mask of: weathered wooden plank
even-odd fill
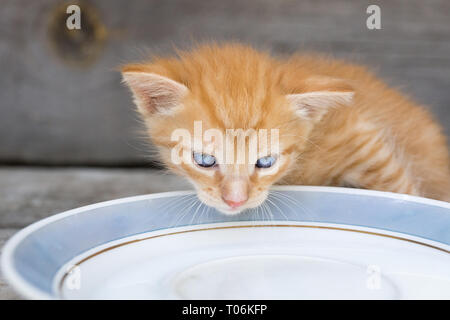
[[[22,299],[21,298],[16,292],[13,291],[13,290],[6,282],[1,271],[0,272],[0,300]],[[6,242],[12,235],[18,231],[17,229],[4,229],[0,228],[0,256],[2,251],[3,247]]]
[[[2,197],[0,204],[0,228],[22,228],[38,220],[57,213],[85,205],[130,196],[160,192],[191,189],[190,185],[181,178],[155,170],[137,169],[98,169],[76,168],[67,169],[23,168],[15,168],[1,167],[0,172],[0,193]]]
[[[65,27],[49,30],[49,24],[60,1],[52,0],[36,1],[10,0],[2,2],[0,13],[0,113],[0,162],[42,163],[47,164],[142,164],[147,162],[143,150],[147,148],[136,136],[137,125],[128,92],[120,83],[120,75],[113,69],[120,63],[142,57],[145,51],[164,53],[171,52],[172,45],[188,46],[192,40],[238,40],[269,49],[276,54],[292,53],[297,50],[316,50],[369,65],[390,83],[401,88],[431,109],[450,135],[450,18],[450,2],[446,0],[417,0],[377,1],[381,8],[382,30],[368,30],[365,26],[366,8],[373,1],[317,0],[298,1],[288,0],[231,1],[213,0],[204,1],[190,0],[152,1],[142,0],[123,1],[119,0],[90,1],[98,15],[98,24],[104,26],[104,45],[100,45],[96,57],[80,61],[79,65],[68,62],[69,58],[77,55],[76,49],[55,50],[61,40],[55,42],[52,35],[59,35]]]

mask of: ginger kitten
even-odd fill
[[[295,55],[285,60],[280,60],[246,46],[237,44],[204,45],[170,58],[156,58],[148,62],[125,65],[122,69],[124,82],[129,86],[152,141],[157,146],[161,160],[174,172],[188,178],[193,184],[201,201],[227,214],[235,214],[245,209],[259,206],[267,197],[269,187],[274,184],[348,186],[422,196],[450,202],[450,183],[449,158],[445,138],[440,128],[425,110],[383,83],[363,67],[315,55]],[[195,136],[195,121],[201,124],[202,133],[209,129],[225,133],[229,129],[257,130],[262,129],[278,129],[278,144],[275,152],[259,148],[257,152],[246,152],[244,156],[254,162],[223,162],[224,144],[215,139]],[[181,145],[172,138],[176,129],[183,129],[206,144],[198,149],[198,141]],[[174,148],[189,155],[189,161],[173,163]],[[244,145],[249,147],[250,139],[244,138]]]

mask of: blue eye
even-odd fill
[[[265,157],[259,158],[256,163],[256,167],[259,168],[268,168],[272,166],[275,163],[276,159],[272,156],[267,156]]]
[[[194,160],[199,166],[204,167],[211,167],[215,165],[216,163],[216,159],[214,156],[206,154],[198,153],[194,152],[193,155]]]

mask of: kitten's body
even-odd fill
[[[385,85],[364,68],[331,59],[312,56],[296,56],[281,61],[247,47],[236,45],[204,46],[189,53],[180,53],[180,58],[156,59],[149,63],[127,65],[123,70],[125,80],[133,91],[136,103],[146,123],[152,140],[159,148],[162,160],[174,171],[189,178],[197,189],[201,200],[227,213],[234,213],[260,204],[266,197],[268,187],[274,183],[283,184],[349,186],[417,195],[450,201],[450,184],[449,159],[446,142],[440,128],[425,110]],[[278,157],[279,171],[270,174],[250,166],[234,165],[223,165],[213,171],[193,165],[175,165],[169,161],[173,142],[169,140],[172,132],[181,127],[192,131],[195,120],[202,120],[205,128],[218,128],[224,131],[228,128],[279,129],[281,150]],[[227,210],[228,197],[244,200],[249,205]]]
[[[295,184],[342,186],[348,185],[362,188],[410,194],[450,201],[450,185],[449,160],[446,142],[439,126],[433,121],[428,112],[411,101],[385,85],[364,68],[333,60],[310,57],[297,57],[288,62],[286,71],[292,73],[293,69],[302,70],[306,73],[319,74],[336,78],[347,79],[350,83],[354,83],[355,95],[351,107],[330,110],[314,128],[308,138],[310,142],[302,153],[302,160],[296,163],[303,168],[293,168],[291,174],[286,176],[282,183]]]

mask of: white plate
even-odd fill
[[[249,213],[236,217],[227,217],[212,210],[204,211],[202,219],[192,219],[193,211],[182,218],[183,210],[172,208],[177,202],[184,210],[187,200],[195,197],[190,192],[162,194],[129,198],[78,209],[52,217],[29,227],[14,237],[5,248],[2,263],[5,276],[18,291],[28,298],[97,299],[450,299],[450,257],[449,252],[450,204],[414,197],[369,191],[334,188],[304,187],[283,187],[276,189],[284,195],[270,199],[278,202],[272,211],[275,220],[266,221],[260,214]]]
[[[343,226],[288,224],[280,222],[275,225],[250,225],[246,223],[219,224],[184,228],[173,230],[169,233],[151,233],[92,250],[89,254],[78,257],[63,269],[68,270],[74,265],[78,266],[68,277],[66,273],[56,279],[57,289],[63,297],[71,299],[83,298],[94,299],[316,299],[399,299],[450,298],[450,273],[448,253],[422,244],[377,233],[372,233]]]

